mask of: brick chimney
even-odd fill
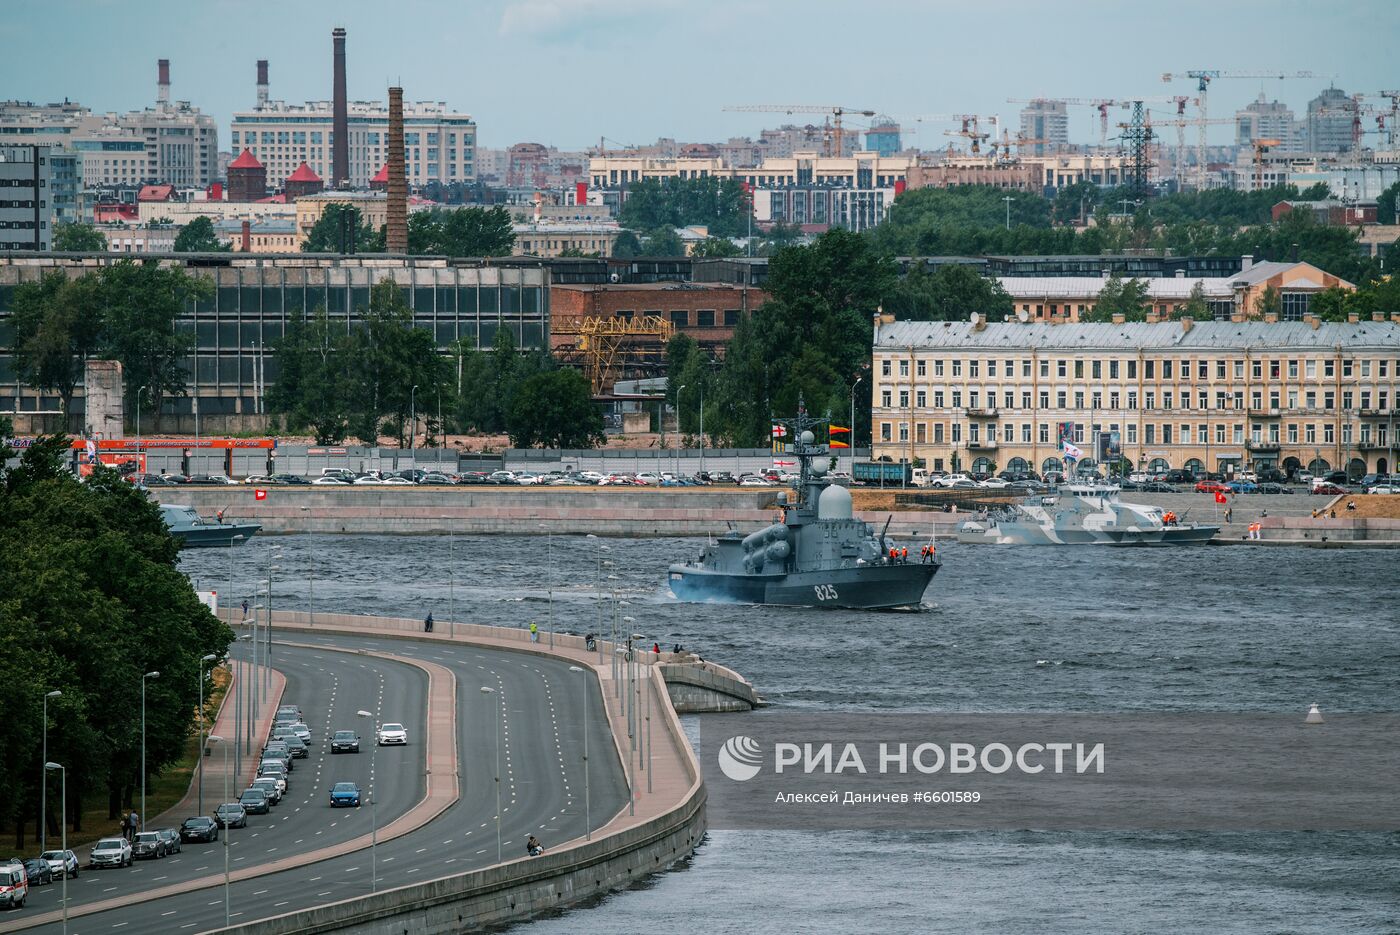
[[[161,105],[169,104],[170,96],[170,63],[168,59],[158,59],[158,92],[157,103]]]
[[[1278,323],[1278,314],[1270,312],[1264,315],[1264,323]]]
[[[389,119],[387,139],[389,176],[388,181],[386,223],[386,252],[392,254],[406,254],[408,250],[407,223],[407,183],[405,171],[403,89],[391,86],[388,90],[389,102]]]
[[[269,65],[268,60],[258,60],[256,64],[256,109],[261,110],[266,108],[269,96]]]
[[[333,31],[333,113],[332,170],[331,187],[335,189],[348,187],[349,160],[348,153],[348,104],[346,82],[346,29],[337,27]]]
[[[241,225],[241,252],[247,253],[251,252],[251,221],[244,219]]]
[[[1114,313],[1111,317],[1112,324],[1119,325],[1126,323],[1126,317],[1124,313]],[[1156,313],[1148,313],[1147,321],[1152,324],[1156,319]]]
[[[1355,312],[1350,312],[1352,313],[1348,313],[1347,320],[1348,324],[1358,324],[1360,319],[1359,318],[1359,314]]]
[[[1310,326],[1313,330],[1318,330],[1320,326],[1321,322],[1320,318],[1316,315],[1309,315],[1307,320]]]
[[[1182,316],[1180,322],[1184,333],[1188,332],[1194,327],[1194,320],[1193,316]]]
[[[1371,318],[1372,322],[1385,322],[1385,314],[1382,312],[1373,312]]]

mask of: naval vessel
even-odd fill
[[[878,536],[869,524],[853,516],[851,492],[829,478],[830,447],[815,438],[828,421],[809,417],[801,403],[796,418],[775,421],[792,441],[788,454],[800,465],[792,490],[778,491],[777,507],[782,514],[779,522],[746,535],[734,529],[709,544],[695,562],[672,564],[668,570],[669,586],[677,598],[687,601],[713,601],[860,609],[886,609],[918,606],[929,583],[941,566],[935,557],[907,562],[889,560],[891,544],[883,529]]]

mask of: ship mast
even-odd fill
[[[811,466],[813,458],[821,456],[829,456],[829,445],[816,442],[817,430],[826,425],[830,420],[811,417],[806,410],[805,402],[800,395],[796,417],[789,419],[777,419],[775,423],[786,427],[788,440],[788,453],[796,457],[799,467],[798,495],[804,508],[812,508],[815,498],[810,495],[809,487],[822,487],[826,483],[813,473]],[[811,440],[806,437],[810,432]]]

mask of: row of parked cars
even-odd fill
[[[72,850],[49,850],[34,858],[23,858],[13,857],[0,861],[0,906],[16,909],[23,908],[29,894],[30,887],[46,885],[62,880],[65,875],[70,878],[78,878],[80,870],[78,858]]]

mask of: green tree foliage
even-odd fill
[[[526,379],[517,389],[510,403],[508,429],[512,445],[519,448],[540,446],[550,448],[592,448],[602,443],[605,437],[602,414],[591,398],[591,390],[586,378],[579,371],[563,369],[537,373]]]
[[[402,446],[406,441],[411,406],[416,405],[418,413],[427,411],[426,403],[447,386],[449,371],[448,362],[437,352],[433,331],[413,326],[412,313],[399,286],[387,277],[372,288],[368,308],[358,309],[359,319],[352,331],[347,346],[348,383],[346,396],[349,432],[366,444],[377,444],[379,434],[387,419],[391,422]]]
[[[724,258],[738,256],[741,252],[741,248],[730,239],[710,236],[695,246],[691,255],[695,258]]]
[[[690,336],[678,332],[668,343],[666,350],[666,371],[668,375],[666,402],[678,412],[681,432],[693,434],[699,431],[699,407],[702,396],[713,405],[715,382],[714,363],[707,352]]]
[[[651,230],[660,227],[706,226],[712,235],[722,237],[742,236],[748,228],[748,197],[738,180],[707,177],[693,179],[646,179],[629,184],[625,201],[619,215],[620,225],[635,230]]]
[[[1261,315],[1282,315],[1282,300],[1279,292],[1274,286],[1270,285],[1265,287],[1256,302],[1256,312]]]
[[[884,302],[884,311],[894,314],[899,320],[936,321],[967,321],[971,313],[976,312],[1000,320],[1015,309],[1012,300],[998,280],[982,276],[973,267],[960,264],[947,264],[930,271],[923,263],[916,263]]]
[[[654,257],[676,257],[685,255],[685,247],[679,235],[673,227],[663,226],[649,230],[646,234],[640,255]]]
[[[0,654],[0,681],[11,699],[36,699],[55,688],[63,694],[49,702],[48,757],[66,766],[69,797],[75,802],[105,788],[112,817],[140,784],[140,696],[143,672],[160,671],[160,676],[147,682],[147,764],[153,775],[180,757],[193,726],[203,654],[224,655],[234,634],[203,607],[176,565],[178,545],[165,528],[156,505],[110,470],[100,468],[83,484],[64,468],[68,439],[51,436],[27,449],[16,468],[0,468],[0,632],[6,647]],[[35,703],[14,703],[0,721],[0,780],[8,791],[0,803],[0,818],[18,828],[15,850],[25,850],[23,822],[32,828],[38,813],[41,736],[40,707]],[[57,830],[57,792],[49,794],[51,838]]]
[[[468,207],[419,211],[410,215],[408,223],[409,254],[417,255],[443,255],[453,257],[477,257],[510,255],[515,242],[511,216],[505,208],[497,206],[492,208]]]
[[[1397,214],[1397,201],[1400,197],[1400,180],[1387,188],[1377,199],[1377,217],[1378,223],[1387,225],[1400,223],[1400,214]]]
[[[1189,293],[1187,302],[1181,308],[1177,317],[1189,317],[1197,321],[1209,320],[1211,316],[1202,281],[1197,280],[1193,285]]]
[[[1313,295],[1308,309],[1324,321],[1339,322],[1347,321],[1349,315],[1355,314],[1368,321],[1377,306],[1377,293],[1371,289],[1345,290],[1338,287],[1331,287]]]
[[[309,427],[320,445],[336,444],[344,440],[349,424],[348,396],[353,368],[350,353],[351,338],[342,324],[331,324],[324,307],[319,307],[311,318],[293,321],[282,338],[273,343],[279,366],[278,375],[267,395],[269,410],[286,415],[290,425]]]
[[[314,253],[383,253],[385,248],[383,230],[376,230],[364,221],[358,208],[353,205],[333,203],[327,205],[323,213],[311,230],[302,247],[303,252]],[[341,220],[348,214],[350,221]]]
[[[739,445],[758,445],[768,440],[772,415],[794,412],[801,396],[811,413],[846,412],[851,384],[868,364],[872,314],[894,287],[897,272],[892,262],[876,253],[864,237],[833,228],[809,246],[784,249],[771,260],[767,287],[771,298],[753,317],[741,321],[728,347],[714,394],[712,432]],[[863,385],[868,410],[868,379]]]
[[[53,235],[53,250],[63,252],[107,252],[107,239],[94,225],[83,223],[65,223],[55,225]]]
[[[612,256],[623,258],[634,257],[641,255],[642,249],[642,244],[635,232],[628,230],[622,230],[619,234],[614,243]]]
[[[183,227],[177,235],[174,244],[174,251],[179,252],[228,252],[232,249],[231,245],[224,243],[216,236],[211,219],[201,215]]]
[[[891,255],[951,255],[959,253],[983,254],[1008,251],[975,248],[995,244],[1004,248],[1015,241],[1010,235],[1019,232],[1021,237],[1050,233],[1050,203],[1036,194],[1014,193],[988,186],[966,186],[950,189],[924,188],[903,193],[892,203],[886,220],[868,233],[877,248]],[[1011,232],[1006,229],[1007,203],[1002,200],[1010,196]]]
[[[1149,285],[1146,280],[1133,278],[1125,281],[1114,272],[1105,282],[1092,309],[1082,315],[1080,320],[1088,322],[1110,322],[1115,314],[1122,314],[1127,322],[1144,322],[1151,303],[1148,296]]]
[[[1094,216],[1096,208],[1103,200],[1103,189],[1091,182],[1081,181],[1057,190],[1051,209],[1051,219],[1056,224],[1086,223],[1088,219]]]
[[[19,377],[27,384],[59,395],[65,415],[70,413],[75,388],[84,379],[84,360],[97,354],[102,346],[105,318],[99,277],[91,273],[72,279],[56,269],[36,282],[23,283],[16,288],[12,302],[13,351]]]

